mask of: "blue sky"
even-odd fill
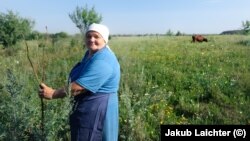
[[[166,33],[169,29],[175,33],[178,31],[189,34],[199,33],[208,34],[218,34],[226,30],[242,29],[242,21],[250,20],[250,0],[0,0],[0,12],[4,13],[8,10],[18,13],[22,17],[31,19],[35,21],[35,25],[34,30],[37,30],[41,32],[46,32],[45,26],[48,26],[48,32],[53,33],[64,31],[70,34],[79,33],[79,31],[69,17],[68,14],[73,12],[77,6],[84,7],[86,5],[90,8],[94,6],[96,11],[101,14],[103,18],[102,23],[109,27],[111,34],[134,34],[157,33],[162,34]]]

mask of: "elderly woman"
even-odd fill
[[[107,27],[103,25],[94,23],[89,26],[86,32],[85,37],[85,43],[88,49],[80,63],[77,63],[72,69],[69,75],[70,85],[71,89],[71,93],[74,97],[75,103],[73,107],[73,112],[70,116],[71,140],[74,141],[118,141],[118,125],[119,121],[118,114],[118,96],[117,94],[119,86],[120,76],[120,66],[118,61],[115,55],[108,46],[107,43],[108,43],[109,31]],[[51,99],[62,98],[66,96],[65,88],[54,89],[50,87],[43,83],[40,83],[39,96],[46,99]]]

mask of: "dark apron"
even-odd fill
[[[80,95],[75,97],[75,104],[73,108],[73,112],[70,116],[70,121],[71,137],[71,141],[102,141],[102,134],[107,107],[108,102],[109,94],[104,94],[100,93],[94,94],[89,94],[91,93],[85,94],[81,94]]]

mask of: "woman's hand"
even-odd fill
[[[39,90],[39,95],[42,99],[43,98],[50,100],[53,98],[53,93],[54,95],[55,91],[53,88],[49,87],[43,83],[42,83],[38,86],[40,87]]]

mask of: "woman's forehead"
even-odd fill
[[[100,33],[99,33],[95,31],[89,31],[85,34],[88,35],[96,35],[100,36]]]

